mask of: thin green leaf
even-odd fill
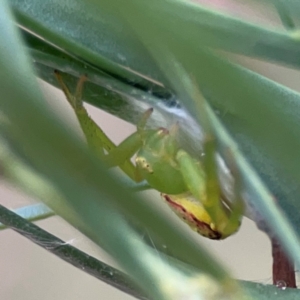
[[[34,243],[67,262],[100,280],[138,299],[146,299],[138,289],[125,274],[114,268],[90,256],[44,230],[24,219],[16,213],[5,208],[4,206],[0,205],[0,220],[3,224],[24,236]],[[43,204],[39,204],[45,206]]]
[[[148,85],[147,78],[142,78],[141,74],[159,81],[165,82],[165,77],[139,42],[134,36],[131,30],[110,12],[105,9],[105,4],[99,2],[98,6],[102,8],[95,13],[90,1],[60,1],[56,0],[45,2],[41,2],[37,0],[10,0],[20,24],[24,27],[67,52],[83,58],[88,62],[109,72],[143,85]],[[300,67],[299,52],[300,40],[290,33],[249,23],[200,6],[187,1],[165,1],[140,1],[145,10],[151,13],[153,18],[166,20],[166,24],[172,22],[169,33],[188,48],[195,48],[205,45],[232,52],[275,61],[296,67]],[[124,2],[118,7],[114,10],[122,9]],[[130,70],[141,73],[135,73]]]
[[[248,293],[253,299],[264,300],[274,299],[279,300],[295,300],[299,299],[300,294],[298,289],[285,288],[283,282],[283,286],[281,288],[274,286],[257,283],[245,282],[243,282],[242,285]]]
[[[272,1],[284,26],[288,29],[290,30],[292,29],[296,29],[296,25],[286,4],[285,5],[285,1],[279,0],[274,0],[276,1]]]
[[[77,249],[68,243],[61,240],[49,233],[33,224],[27,221],[0,205],[0,221],[5,222],[6,226],[11,228],[46,250],[76,267],[88,274],[138,299],[148,299],[138,291],[137,287],[131,282],[127,275],[117,269],[112,267]],[[294,289],[279,288],[272,286],[255,283],[246,282],[242,282],[243,287],[253,299],[263,300],[272,298],[289,300],[298,299],[299,295],[299,291]]]
[[[25,219],[29,221],[35,221],[45,219],[54,215],[54,212],[45,205],[40,203],[36,204],[28,205],[24,207],[23,207],[13,210],[14,213]],[[0,223],[0,230],[7,228],[4,224]]]

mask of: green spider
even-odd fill
[[[124,173],[137,183],[146,180],[151,187],[159,191],[166,202],[178,216],[194,230],[205,237],[218,240],[223,239],[235,233],[240,227],[240,221],[243,210],[242,201],[235,195],[236,201],[230,202],[221,193],[216,170],[215,153],[205,154],[203,163],[179,147],[176,137],[178,127],[177,123],[169,130],[165,128],[151,129],[144,129],[153,109],[149,109],[143,114],[137,125],[137,131],[127,138],[117,146],[112,142],[95,122],[89,117],[81,99],[83,84],[87,79],[84,75],[79,80],[74,96],[63,82],[60,73],[56,71],[55,75],[76,115],[87,141],[89,147],[110,167],[119,166]],[[209,172],[204,168],[206,159],[211,159]],[[130,160],[136,153],[135,166]],[[207,139],[206,143],[210,143],[210,139]]]

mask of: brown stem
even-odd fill
[[[296,281],[295,274],[294,265],[287,256],[277,240],[275,238],[271,238],[272,247],[273,263],[273,284],[281,288],[285,288],[288,287],[292,288],[296,288]]]

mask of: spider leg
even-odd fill
[[[67,86],[64,82],[60,72],[55,71],[55,76],[63,91],[69,103],[72,107],[77,117],[90,149],[96,153],[102,161],[107,161],[108,166],[114,166],[118,165],[124,173],[130,177],[134,181],[138,182],[142,180],[139,175],[136,167],[130,160],[132,156],[138,149],[141,143],[139,140],[138,134],[134,134],[126,139],[122,144],[121,150],[117,150],[118,148],[97,124],[92,119],[88,114],[83,104],[82,97],[83,86],[88,77],[82,75],[79,80],[74,94],[72,94]],[[120,151],[122,155],[116,162],[112,162],[114,158],[119,157]],[[144,125],[140,124],[141,130]],[[146,124],[147,117],[144,122]],[[129,151],[127,147],[131,147]],[[124,153],[124,147],[126,150]]]

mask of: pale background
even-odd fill
[[[35,245],[11,230],[0,231],[0,299],[11,300],[29,299],[34,300],[61,300],[70,299],[75,300],[84,299],[88,300],[101,299],[111,300],[116,299],[133,299],[71,266],[44,250]],[[241,229],[237,234],[224,241],[212,241],[203,238],[195,233],[191,233],[196,240],[202,243],[228,267],[236,278],[264,283],[271,283],[271,265],[272,265],[270,244],[265,234],[257,230],[256,226],[249,219],[244,219]],[[101,251],[88,240],[58,217],[53,217],[47,220],[39,221],[38,225],[77,247],[109,263],[113,263],[107,255]],[[298,72],[264,63],[258,63],[250,59],[242,61],[250,68],[254,68],[275,81],[281,82],[289,87],[299,90],[300,77]],[[102,127],[107,134],[117,143],[134,131],[133,126],[106,114],[88,105],[89,112]],[[15,208],[34,201],[33,199],[19,192],[10,185],[4,182],[0,182],[0,203],[10,208]],[[56,111],[64,117],[70,117],[72,124],[78,128],[71,110],[64,99],[61,92],[45,84],[41,84],[49,102],[54,106]],[[161,200],[157,194],[153,193],[150,198],[160,204]],[[172,218],[173,214],[165,207],[161,206]],[[180,220],[177,226],[181,226]]]

